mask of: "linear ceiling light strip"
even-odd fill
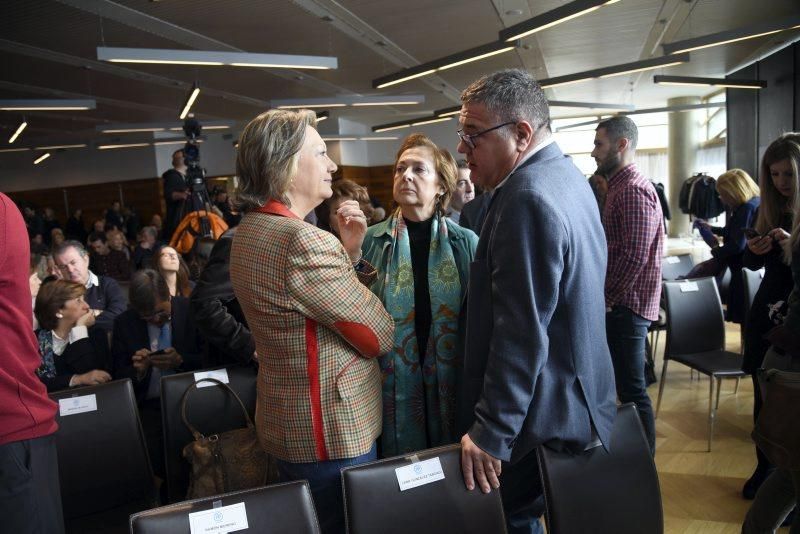
[[[615,3],[620,0],[577,0],[546,12],[502,30],[499,34],[500,41],[510,41],[523,38],[532,34],[546,29],[596,10],[603,6]]]
[[[783,31],[800,28],[800,14],[787,17],[782,17],[758,24],[684,40],[668,43],[662,45],[665,54],[674,54],[702,49],[769,35]]]
[[[539,80],[541,87],[546,88],[569,84],[599,78],[604,78],[659,68],[664,68],[691,61],[689,53],[676,55],[666,56],[607,67],[585,71],[567,75]]]
[[[316,69],[338,69],[338,61],[337,57],[278,54],[268,54],[236,52],[133,48],[97,47],[97,60],[117,63],[174,64],[178,65],[227,66],[263,68]]]
[[[200,88],[196,82],[193,86],[192,90],[188,96],[183,108],[179,116],[180,119],[182,120],[186,118],[192,106],[200,93]]]
[[[284,109],[289,109],[339,107],[393,106],[402,105],[415,105],[425,103],[425,96],[420,94],[414,94],[412,95],[389,95],[367,96],[340,96],[325,98],[291,99],[282,99],[272,100],[270,103],[272,107]]]
[[[712,78],[681,76],[655,75],[652,81],[656,84],[663,85],[690,86],[711,86],[728,88],[747,89],[761,89],[767,87],[767,81],[763,80],[747,79],[738,79]]]
[[[68,111],[96,109],[96,101],[91,99],[6,99],[0,101],[0,111]]]
[[[26,128],[28,124],[24,119],[19,126],[9,139],[8,142],[9,144],[13,144],[25,128]]]
[[[431,61],[373,80],[372,86],[377,89],[381,89],[434,73],[510,51],[520,46],[520,41],[505,42],[499,41],[477,47]]]

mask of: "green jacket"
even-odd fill
[[[389,223],[391,219],[387,219],[369,228],[363,243],[363,258],[378,270],[377,278],[370,287],[371,291],[382,299],[384,294],[386,279],[386,273],[385,269],[390,256],[390,247],[392,239]],[[455,259],[460,278],[462,302],[465,295],[469,273],[469,265],[473,261],[479,237],[472,231],[461,227],[447,218],[445,218],[448,230],[448,235]]]

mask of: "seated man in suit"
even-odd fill
[[[155,476],[164,477],[164,467],[160,396],[160,380],[162,376],[200,368],[201,352],[199,335],[189,317],[189,300],[182,296],[171,297],[165,280],[157,270],[146,269],[133,274],[130,286],[130,308],[115,319],[112,345],[113,375],[115,379],[132,378],[139,407],[140,415]]]
[[[115,318],[127,308],[127,301],[123,292],[118,283],[114,279],[104,276],[98,276],[89,269],[90,254],[80,242],[68,240],[54,250],[53,254],[55,263],[65,279],[80,283],[86,287],[84,299],[92,310],[96,318],[95,327],[106,332],[111,332]]]

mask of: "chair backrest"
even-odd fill
[[[163,427],[167,493],[168,502],[176,502],[185,500],[189,482],[190,466],[182,454],[184,446],[193,441],[193,437],[181,418],[181,398],[188,387],[195,382],[195,372],[187,372],[163,377],[161,381],[161,403]],[[210,384],[206,387],[200,387],[191,393],[187,403],[187,419],[201,434],[208,435],[245,427],[246,422],[240,406],[234,398],[219,387]],[[256,376],[254,368],[233,366],[226,369],[230,386],[240,397],[252,419],[254,417],[256,398]]]
[[[618,534],[663,533],[663,515],[657,471],[634,404],[630,403],[618,408],[608,452],[600,445],[577,456],[567,452],[557,452],[544,446],[538,447],[537,452],[545,499],[548,534],[565,534],[611,532]]]
[[[321,534],[308,482],[304,481],[297,481],[258,488],[228,493],[216,496],[182,502],[134,514],[130,518],[130,534],[190,534],[190,532],[206,532],[206,530],[191,530],[189,514],[243,504],[248,527],[247,532],[260,532],[272,534]],[[216,518],[221,522],[225,521],[225,515],[230,509],[222,509],[222,514]]]
[[[742,268],[742,273],[744,293],[744,304],[743,317],[746,318],[752,305],[756,294],[761,284],[764,274],[764,269],[753,271],[746,268]]]
[[[58,429],[56,436],[62,503],[66,520],[99,513],[135,502],[145,502],[144,509],[153,505],[155,497],[153,476],[130,378],[105,384],[60,391],[50,396],[59,403]]]
[[[348,534],[394,533],[437,534],[444,532],[505,533],[505,523],[499,491],[484,494],[478,490],[468,491],[463,481],[461,466],[461,449],[459,444],[416,452],[413,456],[400,456],[343,469],[342,476]],[[444,478],[430,483],[400,491],[397,469],[419,465],[419,469],[436,463],[420,464],[424,461],[438,459]]]
[[[681,254],[679,255],[667,256],[662,259],[661,268],[662,266],[662,280],[675,280],[679,277],[687,275],[695,265],[691,254]]]
[[[725,334],[723,313],[715,279],[709,277],[685,281],[663,282],[663,290],[665,297],[667,320],[667,333],[664,357],[668,359],[672,356],[705,352],[725,349]]]

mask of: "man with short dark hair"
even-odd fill
[[[166,216],[163,222],[163,238],[166,243],[170,242],[173,233],[179,224],[185,211],[185,202],[190,197],[189,186],[186,179],[187,167],[185,163],[183,149],[174,152],[172,156],[172,168],[168,170],[162,175],[164,196],[166,204]]]
[[[602,122],[597,126],[592,155],[598,165],[596,172],[608,177],[606,198],[602,219],[608,245],[608,268],[605,284],[606,321],[607,339],[613,363],[618,397],[622,403],[635,402],[651,451],[655,453],[655,424],[651,401],[646,391],[645,368],[645,338],[651,322],[658,319],[661,284],[661,258],[663,254],[662,212],[655,188],[641,173],[634,162],[638,133],[635,123],[627,116],[616,116]]]
[[[64,278],[83,284],[87,289],[84,299],[92,309],[96,317],[95,327],[107,332],[111,332],[115,318],[127,308],[127,300],[118,283],[112,278],[104,276],[98,276],[89,269],[89,254],[81,243],[72,240],[66,241],[53,252],[54,262],[61,272]]]
[[[161,478],[165,477],[160,401],[160,378],[177,372],[193,370],[200,367],[201,357],[200,339],[197,331],[190,319],[188,298],[180,296],[171,297],[166,282],[160,273],[152,268],[135,272],[131,279],[129,292],[131,307],[115,319],[112,344],[113,375],[115,379],[128,378],[132,380],[154,473]]]
[[[92,250],[90,257],[90,267],[93,272],[100,276],[107,276],[119,281],[126,281],[130,279],[131,273],[131,267],[130,262],[123,251],[111,249],[108,245],[106,235],[103,233],[94,232],[88,236],[88,243]]]
[[[457,163],[458,171],[456,187],[452,194],[448,208],[447,217],[451,219],[454,223],[460,224],[460,218],[463,206],[475,198],[475,188],[470,177],[470,171],[468,166],[466,160],[460,159]]]
[[[612,366],[605,339],[603,296],[602,290],[606,264],[606,246],[595,201],[586,179],[552,139],[547,98],[536,80],[525,71],[514,69],[495,73],[477,80],[462,93],[458,152],[465,154],[474,182],[489,190],[490,201],[470,275],[466,309],[464,374],[464,389],[458,425],[462,431],[462,470],[467,488],[488,492],[503,485],[501,493],[509,534],[542,532],[538,519],[544,509],[535,449],[542,445],[579,454],[598,441],[607,448],[616,412]]]

